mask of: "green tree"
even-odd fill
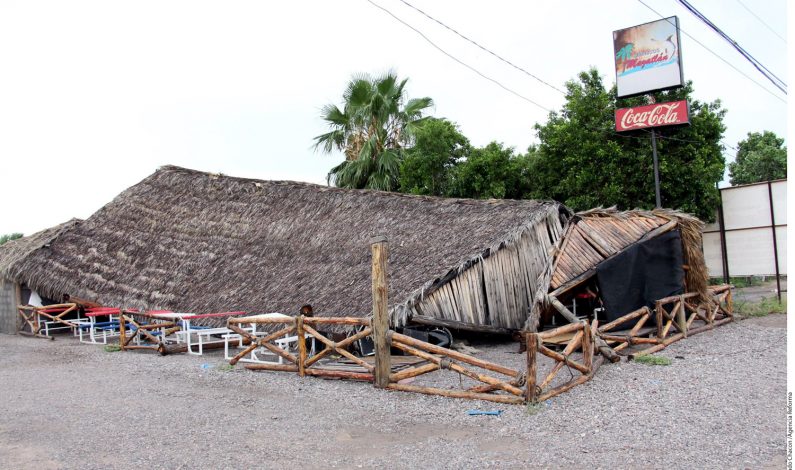
[[[397,189],[399,182],[399,169],[403,150],[412,144],[415,132],[424,120],[422,113],[434,104],[430,98],[407,99],[405,88],[408,79],[399,80],[394,72],[389,72],[382,76],[373,78],[368,75],[355,76],[349,83],[343,95],[344,104],[342,110],[334,104],[325,105],[320,114],[331,130],[314,138],[316,148],[328,153],[338,150],[344,153],[345,159],[342,163],[332,168],[328,174],[328,181],[340,187],[381,189],[389,191]]]
[[[530,161],[528,157],[514,154],[514,149],[497,142],[492,142],[485,147],[473,149],[469,157],[451,169],[452,182],[448,195],[456,197],[473,198],[492,198],[521,199],[529,190]]]
[[[655,199],[652,151],[648,132],[631,135],[619,135],[614,130],[614,112],[617,107],[628,107],[646,104],[644,96],[617,100],[615,87],[607,91],[596,69],[579,73],[578,79],[567,82],[566,102],[560,112],[551,112],[547,123],[536,127],[540,144],[530,153],[531,167],[530,196],[537,198],[553,198],[578,211],[600,206],[617,206],[621,209],[654,208]],[[725,165],[720,142],[724,131],[723,118],[725,114],[719,101],[704,103],[692,98],[692,83],[688,82],[686,87],[652,94],[656,102],[688,99],[691,109],[689,126],[658,129],[658,152],[660,159],[661,194],[663,206],[690,212],[703,219],[712,220],[718,201],[716,182],[721,181]]]
[[[12,234],[8,234],[0,235],[0,245],[2,245],[11,240],[17,239],[23,237],[23,233],[10,233]]]
[[[748,139],[738,142],[738,149],[735,162],[729,163],[730,181],[732,185],[746,184],[785,178],[787,170],[787,149],[784,145],[784,139],[777,137],[775,133],[768,131],[761,133],[748,133]]]
[[[471,147],[469,140],[458,130],[455,124],[445,119],[430,118],[416,131],[414,145],[405,152],[405,156],[400,168],[400,191],[415,194],[442,196],[448,195],[451,190],[450,186],[452,179],[451,170],[460,162],[464,160],[470,155]]]

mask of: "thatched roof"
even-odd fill
[[[684,261],[687,266],[685,281],[687,291],[699,293],[699,300],[709,302],[708,288],[708,272],[702,251],[702,232],[704,224],[697,217],[681,212],[667,209],[619,211],[614,208],[599,208],[574,214],[570,220],[556,248],[548,281],[548,291],[559,294],[576,286],[579,281],[594,275],[596,266],[635,244],[655,237],[668,230],[678,229],[682,240]],[[533,313],[524,327],[535,330],[539,309],[548,308],[544,303],[544,297],[540,296],[533,308]]]
[[[320,315],[366,315],[371,311],[370,237],[385,234],[389,240],[390,306],[402,304],[453,270],[461,270],[522,231],[529,224],[564,209],[558,203],[533,201],[444,199],[365,190],[348,190],[296,182],[243,179],[167,166],[127,190],[81,224],[61,233],[46,250],[37,251],[10,268],[9,273],[50,297],[66,293],[106,305],[146,309],[162,308],[191,312],[240,310],[250,312],[277,311],[294,314],[304,303],[311,303]]]
[[[21,273],[20,265],[24,263],[29,257],[39,250],[44,250],[48,249],[50,243],[61,234],[69,230],[83,221],[79,219],[74,218],[66,222],[19,239],[11,240],[0,246],[0,276],[11,279],[15,277],[13,273]]]

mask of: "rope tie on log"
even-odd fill
[[[516,386],[519,387],[523,387],[526,385],[527,381],[527,373],[525,372],[520,372],[516,377]]]
[[[440,361],[439,365],[441,369],[450,369],[453,362],[450,358],[442,358]]]
[[[570,380],[574,379],[575,376],[572,371],[570,366],[569,359],[569,354],[561,354],[564,359],[564,364],[566,367],[570,375]]]

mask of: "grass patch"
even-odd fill
[[[771,314],[786,313],[787,309],[787,302],[785,298],[780,303],[776,297],[770,297],[754,303],[746,302],[739,306],[738,305],[738,310],[743,316],[750,317],[762,317]]]
[[[542,411],[545,407],[543,403],[528,403],[526,406],[526,414],[531,416],[537,414]]]
[[[648,365],[652,365],[667,366],[672,364],[672,359],[663,356],[647,355],[642,355],[634,358],[635,362]]]
[[[744,288],[749,287],[758,286],[763,284],[763,278],[756,276],[746,276],[742,277],[729,277],[729,283],[737,288]],[[725,283],[722,277],[718,277],[716,278],[710,278],[709,282],[711,286],[712,285],[720,285]]]
[[[234,366],[230,364],[223,364],[225,365],[220,365],[216,367],[217,370],[223,372],[230,372],[236,369],[235,368]]]
[[[104,345],[104,351],[107,352],[116,352],[121,351],[121,347],[119,345],[115,344]]]

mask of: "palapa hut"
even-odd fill
[[[50,243],[62,233],[71,229],[80,223],[80,219],[73,219],[66,222],[23,238],[9,241],[0,246],[0,333],[13,334],[17,328],[17,306],[28,301],[30,293],[26,287],[27,283],[26,271],[23,267],[26,261],[37,251],[48,250]]]
[[[548,276],[541,284],[547,286],[545,295],[539,295],[526,326],[527,330],[536,330],[539,319],[542,325],[549,324],[556,311],[552,304],[553,299],[576,309],[578,296],[587,308],[582,311],[583,316],[592,315],[594,306],[603,309],[604,321],[611,321],[643,306],[653,307],[655,300],[688,292],[699,293],[698,302],[711,302],[708,292],[708,273],[702,250],[702,222],[693,216],[672,210],[643,211],[639,210],[621,212],[611,208],[591,210],[575,214],[568,223],[558,243]]]
[[[389,301],[394,325],[401,326],[412,317],[427,323],[441,322],[449,326],[503,332],[524,326],[549,265],[552,249],[560,237],[569,211],[557,202],[447,199],[365,190],[349,190],[296,182],[252,180],[167,166],[127,190],[88,219],[59,232],[46,249],[35,250],[6,270],[9,277],[51,297],[65,293],[105,305],[144,309],[168,309],[185,312],[244,311],[254,313],[273,311],[293,314],[308,302],[318,315],[369,315],[371,310],[371,272],[369,239],[384,234],[389,240]]]

